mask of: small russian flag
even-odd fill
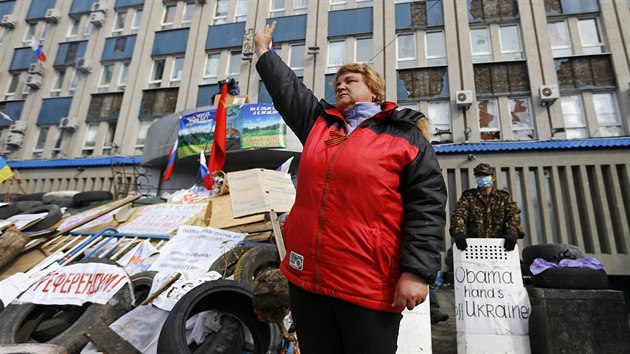
[[[208,190],[212,189],[214,185],[214,182],[211,174],[207,166],[207,163],[204,150],[200,154],[200,175],[204,184]]]
[[[37,56],[39,61],[44,61],[46,60],[46,56],[38,42],[34,37],[35,36],[32,36],[30,45],[33,50]]]
[[[173,146],[171,148],[169,152],[169,156],[167,165],[165,171],[163,175],[163,181],[165,182],[170,178],[172,174],[174,169],[175,161],[177,157],[178,139],[176,139]]]

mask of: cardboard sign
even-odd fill
[[[52,305],[81,305],[86,302],[91,302],[105,305],[114,294],[130,281],[124,269],[118,266],[100,263],[78,263],[63,267],[49,273],[30,287],[19,299],[22,303],[30,303]]]
[[[153,235],[163,235],[170,234],[176,230],[181,225],[205,209],[207,203],[181,204],[177,204],[161,203],[163,204],[148,205],[136,213],[134,218],[118,228],[119,233]]]
[[[221,278],[221,274],[215,271],[210,271],[197,278],[189,278],[189,276],[185,274],[170,287],[155,299],[152,304],[159,308],[170,312],[180,298],[192,289],[197,286],[206,282],[216,280]],[[152,286],[151,293],[159,289],[172,278],[172,274],[158,273],[154,279]]]
[[[274,211],[278,213],[291,211],[290,210],[295,200],[295,189],[290,175],[282,172],[264,169],[252,169],[241,171],[228,173],[227,177],[230,190],[233,216],[234,218],[253,214]]]

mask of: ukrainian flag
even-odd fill
[[[3,157],[0,157],[0,183],[4,182],[4,181],[13,176],[13,172],[9,166],[8,165],[6,161]]]

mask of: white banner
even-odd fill
[[[227,231],[211,227],[185,226],[181,226],[178,230],[176,235],[160,250],[160,255],[150,268],[150,270],[167,273],[205,273],[217,258],[234,247],[244,239],[244,234]]]
[[[132,250],[128,252],[116,262],[123,266],[129,275],[133,275],[141,272],[146,271],[150,268],[151,264],[149,263],[145,263],[151,256],[159,252],[157,248],[153,246],[149,240],[147,239],[135,246]]]
[[[150,235],[164,235],[169,234],[176,230],[181,225],[185,223],[194,216],[206,208],[207,203],[184,204],[156,204],[143,207],[138,213],[136,217],[122,225],[118,229],[119,233]]]
[[[120,289],[129,282],[129,277],[123,268],[115,265],[99,263],[78,263],[65,266],[49,273],[33,285],[19,298],[19,302],[52,305],[81,305],[86,302],[105,304]]]
[[[177,280],[174,284],[156,298],[152,304],[162,310],[171,311],[179,299],[190,290],[199,285],[206,282],[216,280],[221,278],[221,274],[215,271],[211,271],[198,278],[192,279],[187,279],[187,275],[183,274],[181,278]],[[173,278],[173,274],[158,273],[154,279],[151,290],[151,294],[156,291]]]
[[[520,267],[518,247],[508,253],[503,249],[503,239],[467,239],[468,246],[466,251],[461,251],[453,246],[457,332],[496,334],[506,334],[519,335],[528,334],[528,320],[531,313],[531,307],[527,291],[523,285]]]

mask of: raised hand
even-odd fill
[[[269,47],[272,40],[272,35],[276,26],[276,21],[273,21],[271,25],[266,24],[264,32],[261,32],[257,29],[254,37],[254,48],[255,54],[259,57],[269,50]]]

